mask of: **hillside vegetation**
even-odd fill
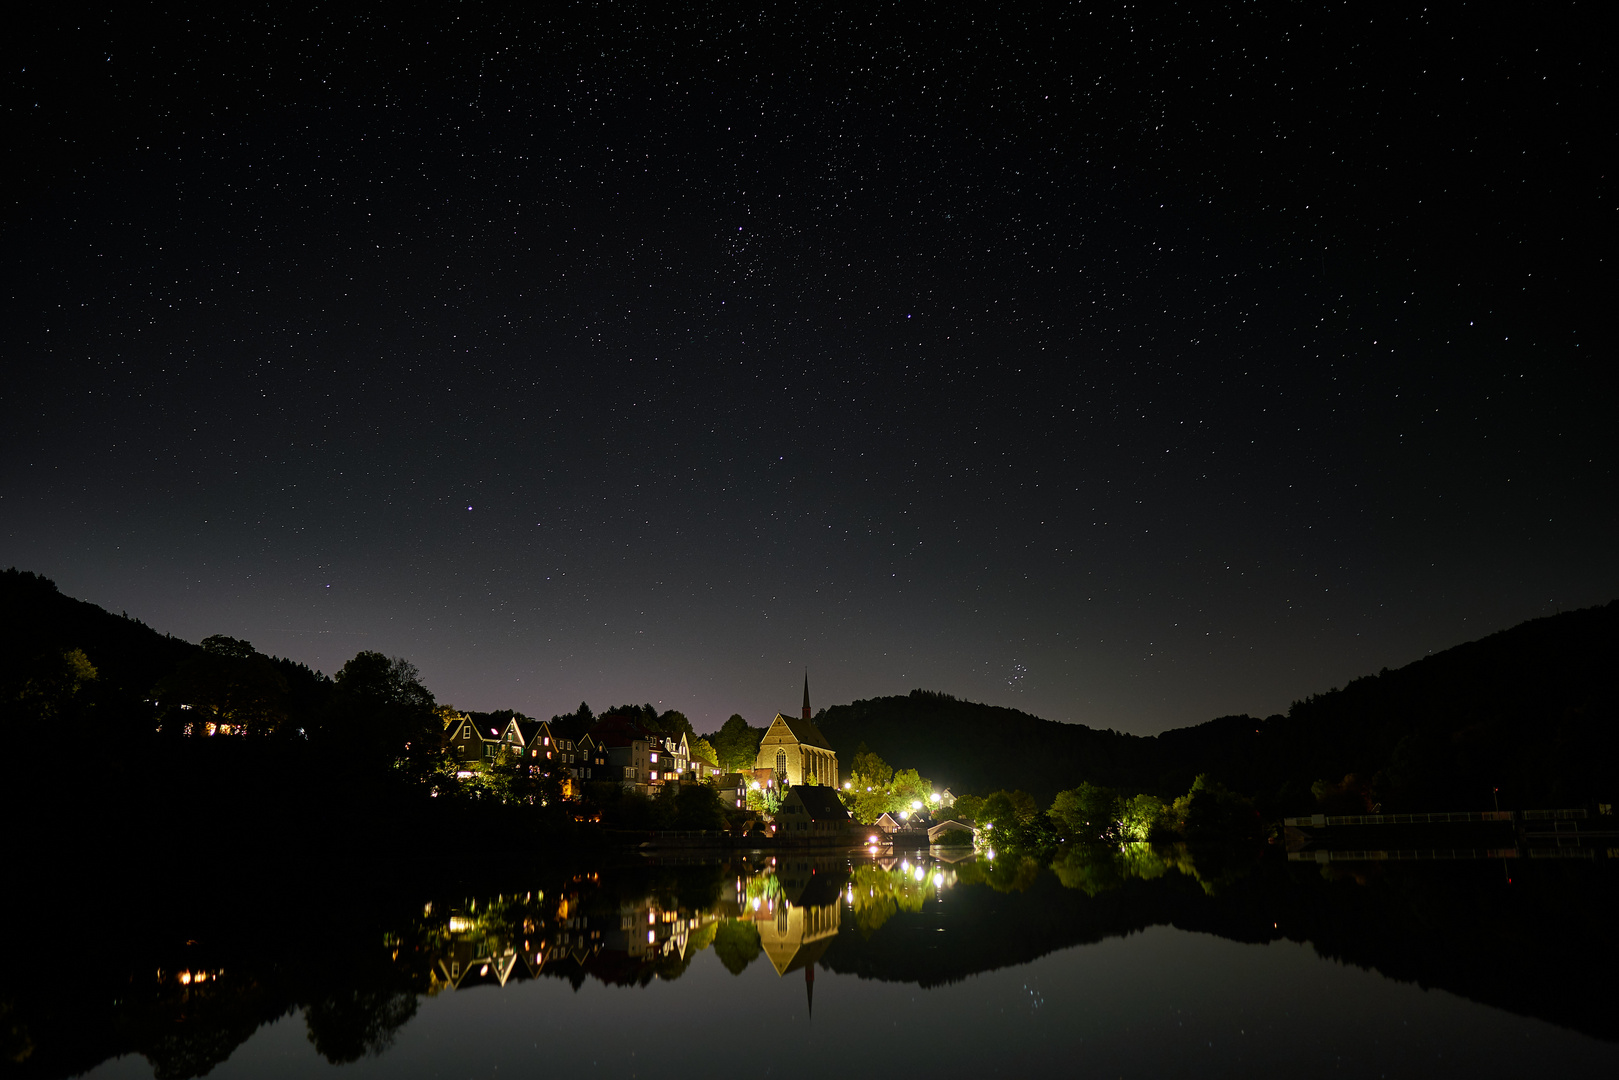
[[[1296,702],[1283,717],[1228,716],[1149,738],[1049,721],[1012,709],[975,703],[924,690],[824,709],[815,720],[845,761],[862,743],[888,760],[910,766],[958,793],[1017,787],[1043,801],[1082,782],[1167,796],[1183,791],[1200,772],[1253,796],[1270,812],[1413,810],[1490,807],[1499,788],[1500,806],[1525,808],[1613,800],[1619,749],[1619,603],[1538,619]]]

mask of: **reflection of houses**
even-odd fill
[[[763,738],[755,762],[755,776],[763,782],[771,779],[777,774],[785,774],[787,784],[794,787],[810,782],[836,788],[840,784],[837,758],[828,741],[812,722],[806,675],[801,719],[793,720],[778,712]]]

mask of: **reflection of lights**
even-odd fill
[[[489,964],[485,964],[480,968],[479,975],[482,976],[487,976],[489,971]]]
[[[986,853],[988,859],[993,861],[996,856],[996,854],[993,849],[989,849]]]
[[[751,901],[751,908],[756,911],[760,908],[761,902],[760,897],[754,897]]]
[[[908,859],[904,859],[906,860],[902,860],[901,867],[902,872],[909,872],[910,866]]]
[[[925,870],[920,866],[916,868],[914,876],[916,881],[920,883],[925,880],[926,874]]]
[[[649,944],[655,942],[655,931],[649,930],[647,933],[647,940]]]
[[[943,877],[941,873],[936,873],[933,878],[933,885],[936,887],[941,887],[943,883]]]
[[[448,928],[450,933],[461,933],[470,932],[474,927],[474,923],[472,919],[461,916],[451,916],[449,920],[449,924]]]

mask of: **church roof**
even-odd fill
[[[776,719],[785,724],[800,744],[831,751],[830,743],[812,721],[793,718],[779,712]]]

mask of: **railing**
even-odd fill
[[[1549,820],[1583,820],[1588,818],[1588,812],[1584,809],[1556,809],[1552,810],[1538,810],[1524,811],[1521,818],[1526,821]]]
[[[1512,811],[1477,811],[1473,812],[1453,812],[1357,815],[1313,815],[1309,817],[1296,817],[1284,818],[1284,825],[1295,827],[1318,827],[1338,825],[1427,824],[1436,823],[1479,822],[1511,822],[1515,819]],[[1561,812],[1543,811],[1538,813],[1548,814]]]

